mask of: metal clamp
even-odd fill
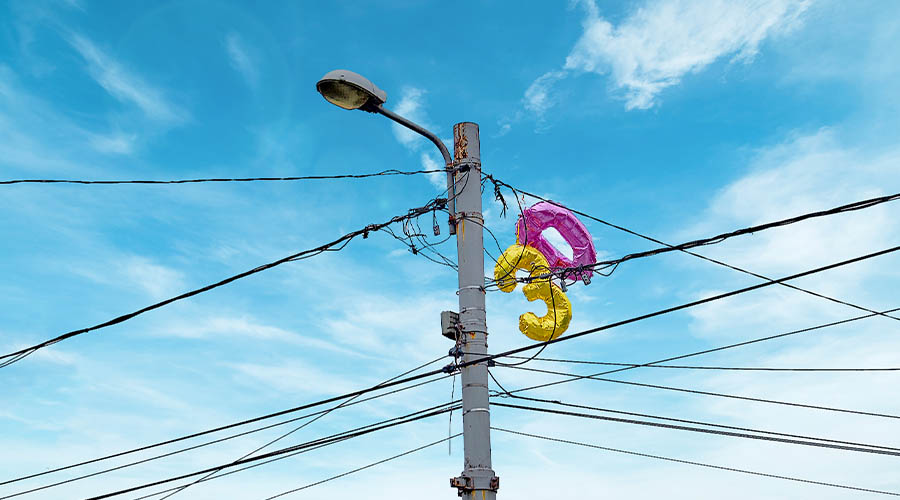
[[[487,408],[472,408],[463,412],[463,415],[465,415],[472,412],[484,412],[489,414],[490,410]]]
[[[450,487],[458,489],[458,494],[460,497],[476,489],[476,482],[481,483],[477,485],[479,489],[484,488],[496,492],[499,488],[499,477],[495,475],[488,477],[479,477],[475,478],[466,476],[462,476],[450,478]]]
[[[460,211],[455,214],[456,220],[465,219],[472,219],[478,221],[483,225],[484,221],[483,215],[479,212],[468,212]]]

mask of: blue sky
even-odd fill
[[[320,175],[431,168],[440,161],[434,147],[376,115],[340,111],[315,93],[315,81],[330,69],[345,68],[364,74],[388,93],[387,107],[414,119],[449,141],[456,121],[480,124],[484,170],[509,183],[672,243],[900,190],[899,4],[887,1],[786,0],[582,2],[265,2],[96,2],[87,0],[11,2],[0,5],[0,170],[2,178],[132,179]],[[446,352],[450,346],[439,334],[439,311],[456,308],[455,273],[412,254],[386,234],[376,234],[341,251],[276,268],[115,326],[58,344],[3,370],[0,440],[2,480],[263,414],[373,384]],[[439,179],[415,176],[335,181],[157,186],[10,185],[0,188],[0,350],[7,352],[104,320],[319,244],[422,205],[441,192]],[[495,434],[494,461],[504,498],[553,495],[658,497],[847,498],[847,493]],[[647,453],[900,492],[892,458],[695,435],[493,409],[494,425]],[[553,346],[545,355],[616,362],[641,362],[855,316],[853,309],[774,288]],[[534,394],[616,409],[896,446],[896,425],[889,421],[578,381]],[[700,252],[774,278],[897,245],[899,208],[887,205],[727,241]],[[624,263],[612,276],[570,289],[573,332],[750,284],[756,280],[681,254]],[[621,376],[627,380],[897,414],[896,375],[681,372],[648,369]],[[447,436],[446,416],[375,434],[194,487],[179,496],[194,498],[263,498]],[[879,318],[697,359],[695,364],[747,366],[898,367],[896,323]],[[461,440],[445,445],[293,496],[395,498],[398,492],[429,498],[454,495],[446,480],[462,469]],[[79,498],[233,460],[279,434],[275,430],[22,498]],[[899,259],[890,256],[798,281],[801,286],[879,310],[896,307]],[[331,414],[284,441],[285,446],[449,400],[450,379]],[[491,352],[530,343],[517,330],[517,316],[535,307],[516,294],[487,294]],[[602,256],[612,257],[653,247],[634,237],[584,219]],[[514,242],[514,222],[485,191],[486,222],[505,246]],[[554,378],[500,368],[494,373],[510,389]],[[43,479],[0,487],[4,494],[43,484]],[[452,241],[441,248],[455,258]]]

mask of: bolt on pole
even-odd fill
[[[465,362],[484,357],[487,353],[487,335],[484,278],[483,220],[482,211],[480,142],[478,125],[470,122],[454,124],[454,181],[456,197],[455,215],[458,257],[459,307],[459,318]],[[460,477],[451,479],[451,486],[458,488],[459,496],[473,500],[495,500],[499,481],[491,466],[490,419],[487,361],[461,368],[464,441],[464,468]]]

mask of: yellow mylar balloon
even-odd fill
[[[546,341],[558,337],[567,329],[572,318],[572,306],[565,294],[557,285],[546,281],[529,283],[524,287],[523,292],[529,301],[540,299],[546,303],[548,313],[540,318],[531,311],[521,315],[519,319],[519,327],[521,332],[531,339],[538,341]]]
[[[515,244],[506,249],[497,261],[494,272],[500,290],[508,293],[513,291],[516,287],[515,272],[520,269],[530,273],[538,274],[549,271],[549,266],[545,257],[536,249],[530,246],[524,246]]]
[[[550,340],[559,336],[567,329],[572,317],[572,309],[570,301],[558,286],[548,280],[529,283],[522,289],[528,301],[542,299],[547,305],[547,314],[540,317],[530,311],[520,316],[519,327],[521,332],[533,340],[542,341]],[[494,271],[500,290],[509,293],[516,288],[515,273],[518,269],[528,271],[530,276],[536,276],[549,271],[549,267],[543,255],[533,247],[515,244],[509,247],[499,258]]]

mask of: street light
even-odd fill
[[[382,107],[383,103],[387,100],[387,94],[366,78],[354,72],[346,70],[334,70],[325,74],[316,84],[317,91],[328,101],[333,104],[347,110],[359,109],[364,111],[381,114],[427,138],[438,147],[441,153],[448,171],[448,188],[452,187],[452,177],[450,176],[453,160],[447,148],[437,136],[423,127]]]
[[[364,77],[356,73],[345,70],[334,70],[322,77],[317,84],[317,89],[322,96],[331,103],[348,110],[360,109],[370,100],[379,105],[386,101],[386,93]]]

